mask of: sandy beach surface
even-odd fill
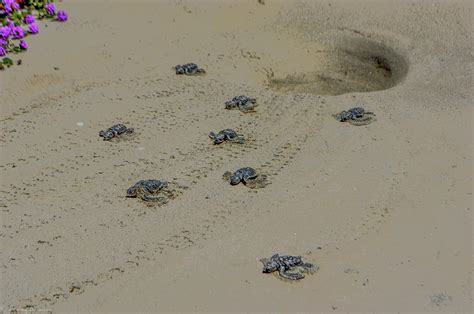
[[[360,311],[471,311],[472,301],[473,81],[472,1],[264,1],[162,1],[65,1],[59,5],[70,13],[70,22],[41,24],[41,33],[29,40],[30,50],[21,56],[23,63],[0,73],[1,113],[0,207],[1,212],[0,299],[2,308],[48,309],[57,312],[217,311],[309,312]],[[319,266],[319,271],[293,284],[263,273],[259,259],[275,253],[297,255]],[[125,198],[127,188],[140,179],[163,179],[177,185],[176,197],[163,206],[148,206],[134,198]],[[223,182],[222,173],[249,165],[268,177],[269,185],[259,190]],[[332,114],[358,105],[376,113],[376,121],[364,127],[336,121]],[[117,142],[102,141],[97,132],[121,121],[136,130],[134,135]],[[212,145],[207,133],[233,127],[246,138],[245,144]],[[250,113],[224,109],[224,101],[242,93],[257,98],[256,112]],[[204,76],[177,76],[172,66],[193,61],[208,71]]]

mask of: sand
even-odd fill
[[[256,1],[65,1],[60,5],[70,13],[70,22],[42,25],[42,33],[29,40],[30,50],[21,56],[24,64],[1,72],[1,190],[1,303],[4,308],[31,308],[58,311],[262,311],[266,312],[323,311],[470,311],[472,303],[472,181],[473,165],[472,4],[468,1],[265,1],[264,6]],[[276,253],[298,255],[320,267],[318,272],[296,283],[283,282],[271,275],[262,274],[259,259]],[[140,179],[166,179],[182,186],[179,195],[164,206],[149,207],[133,198],[125,198],[126,189]],[[222,173],[248,165],[267,175],[271,184],[258,190],[224,184]],[[360,127],[338,122],[331,115],[358,105],[377,113],[377,122]],[[246,145],[226,144],[214,148],[206,134],[224,128],[235,128],[247,138]],[[103,142],[97,132],[120,121],[135,129],[135,136],[121,142]],[[259,104],[255,113],[224,110],[224,101],[241,93],[256,97]],[[174,75],[172,65],[193,61],[208,70],[205,76],[187,77]]]

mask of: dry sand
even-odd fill
[[[131,2],[67,1],[60,5],[70,12],[71,20],[65,24],[51,23],[30,41],[31,50],[22,56],[24,64],[0,73],[1,87],[1,302],[4,308],[23,307],[68,311],[470,311],[472,303],[472,178],[473,168],[472,1],[265,1],[175,1]],[[259,259],[277,252],[300,255],[319,266],[321,270],[297,283],[288,283],[262,273]],[[178,197],[162,207],[148,207],[134,199],[124,198],[125,189],[144,177],[172,180],[186,187]],[[271,185],[259,190],[222,184],[222,172],[249,165],[268,175]],[[338,122],[330,115],[359,104],[377,113],[377,122],[361,128]],[[227,127],[236,128],[250,140],[244,145],[211,146],[207,132]],[[115,144],[101,141],[97,132],[120,121],[136,129],[136,137]],[[223,101],[243,93],[258,98],[257,113],[248,114],[223,109]],[[177,77],[170,67],[182,62],[196,62],[209,72],[201,77]]]

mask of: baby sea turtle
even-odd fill
[[[160,194],[164,188],[168,188],[168,182],[154,179],[149,179],[147,180],[141,180],[134,184],[134,185],[127,189],[127,197],[135,197],[139,198],[144,201],[149,202],[156,202],[154,201],[164,202],[166,198]]]
[[[263,263],[263,273],[272,273],[278,270],[279,277],[280,279],[297,280],[303,279],[305,277],[302,273],[307,273],[311,274],[317,271],[319,267],[310,263],[304,263],[301,256],[297,256],[283,255],[276,254],[268,258],[264,258],[259,260]]]
[[[181,65],[179,64],[174,67],[176,74],[180,75],[184,74],[185,75],[197,75],[206,73],[204,69],[199,68],[198,65],[197,65],[193,63],[189,63]]]
[[[134,132],[134,128],[128,128],[123,124],[116,124],[111,127],[105,130],[100,131],[99,134],[100,137],[103,137],[103,140],[110,140],[120,135],[125,134],[129,134]]]
[[[255,98],[251,98],[247,96],[243,95],[242,95],[232,98],[232,99],[225,102],[225,109],[232,109],[237,108],[243,112],[249,112],[254,111],[257,106]]]
[[[209,137],[213,140],[214,144],[220,144],[224,142],[224,141],[228,141],[242,144],[244,141],[242,136],[232,129],[224,129],[217,133],[217,134],[213,132],[210,132]]]
[[[259,188],[263,187],[267,185],[267,179],[265,175],[259,175],[255,169],[250,167],[245,167],[239,169],[233,173],[228,171],[223,174],[223,179],[228,182],[232,185],[236,185],[241,182],[245,185],[250,188]]]
[[[350,109],[346,111],[343,111],[333,116],[339,121],[342,122],[348,122],[353,125],[360,126],[369,124],[375,121],[375,114],[372,112],[365,111],[365,109],[361,107],[356,107]]]

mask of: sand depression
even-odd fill
[[[345,37],[335,41],[333,45],[318,51],[317,57],[320,61],[313,64],[307,64],[307,68],[301,71],[292,73],[275,73],[272,69],[268,74],[269,85],[272,89],[320,95],[338,95],[353,92],[368,92],[387,89],[396,85],[406,76],[408,65],[407,60],[394,50],[381,43],[365,38],[359,31],[351,30],[356,36]]]

